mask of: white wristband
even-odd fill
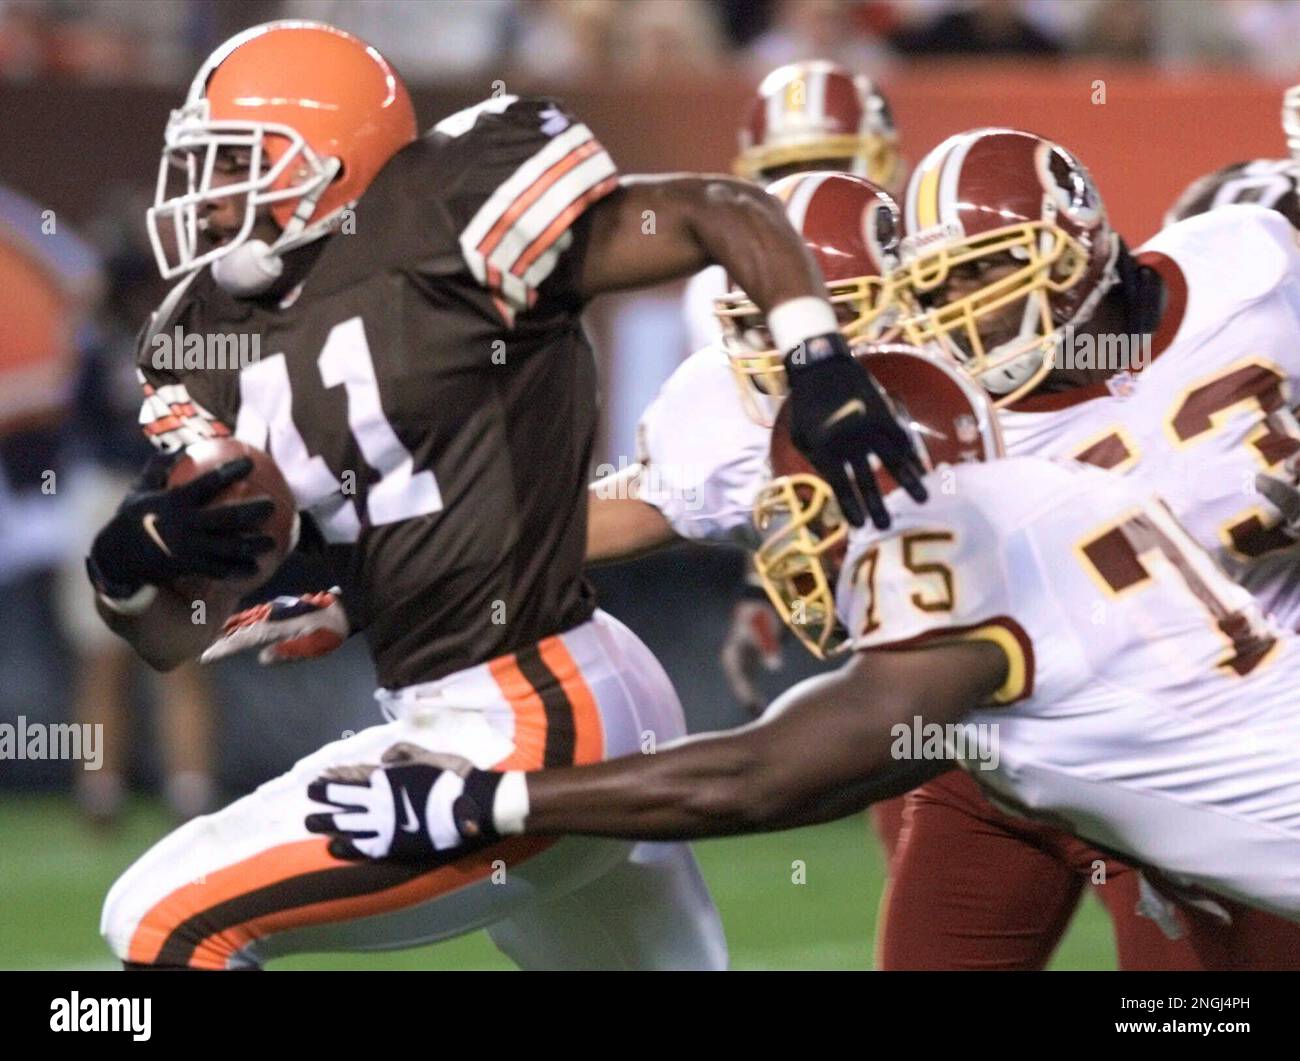
[[[99,598],[107,608],[116,613],[127,616],[135,616],[141,614],[151,606],[157,595],[157,587],[151,584],[145,584],[128,598],[114,598],[102,593],[96,593]]]
[[[825,298],[813,296],[804,296],[785,301],[773,308],[767,315],[767,324],[776,348],[783,353],[791,351],[808,339],[837,331],[838,325],[834,310]]]
[[[529,801],[524,771],[508,771],[498,785],[493,801],[493,826],[501,836],[523,834],[529,809]]]

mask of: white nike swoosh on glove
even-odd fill
[[[156,529],[157,513],[149,512],[143,515],[142,524],[146,533],[164,553],[169,557],[173,555],[171,550]]]
[[[415,833],[419,831],[420,826],[411,800],[408,791],[403,787],[401,794],[406,817],[405,821],[401,824],[401,831],[408,833]]]
[[[865,415],[867,411],[865,403],[860,399],[855,398],[847,401],[825,421],[824,426],[829,427],[850,416],[857,415]]]

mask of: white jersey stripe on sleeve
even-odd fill
[[[558,255],[549,257],[549,268],[529,273],[530,284],[519,275],[564,233],[560,230],[533,252],[532,258],[517,269],[521,256],[529,251],[567,209],[616,171],[612,161],[586,126],[578,123],[557,136],[524,163],[485,202],[466,227],[459,240],[465,259],[478,280],[504,295],[514,306],[526,306],[531,292],[553,267]]]
[[[556,137],[519,167],[485,202],[466,228],[463,240],[474,239],[474,250],[486,256],[500,243],[512,224],[558,176],[599,146],[586,126],[576,125]]]
[[[523,273],[514,269],[521,256],[555,218],[593,183],[592,174],[606,173],[602,161],[612,170],[612,163],[604,152],[587,158],[575,160],[567,171],[556,179],[545,189],[539,192],[536,186],[531,190],[535,195],[521,212],[511,218],[509,227],[501,231],[494,246],[489,246],[486,240],[480,246],[480,251],[487,255],[489,263],[503,272]],[[574,152],[563,161],[568,162],[578,153]]]
[[[568,205],[516,264],[515,271],[527,265],[523,278],[531,295],[553,269],[559,257],[573,240],[569,225],[591,203],[597,201],[618,185],[617,175],[612,174],[598,183],[593,185],[578,198]],[[528,261],[534,254],[537,259],[528,265]]]
[[[589,188],[578,198],[568,205],[518,261],[514,268],[515,272],[526,265],[528,270],[522,274],[531,305],[537,288],[552,271],[560,256],[572,242],[572,234],[569,227],[577,216],[591,203],[601,198],[617,186],[618,178],[614,173]],[[529,261],[535,254],[537,258],[528,266]]]
[[[616,174],[612,160],[603,151],[584,161],[559,181],[535,203],[512,230],[508,238],[491,258],[517,276],[523,276],[533,288],[551,271],[549,267],[538,277],[535,268],[541,256],[564,235],[578,211],[572,208],[584,201],[598,187]]]
[[[507,280],[508,286],[501,289],[517,300],[526,300],[530,304],[537,288],[550,274],[562,253],[572,241],[569,226],[587,205],[611,191],[617,182],[615,166],[604,150],[598,150],[572,168],[519,217],[489,257],[489,266],[497,268]]]
[[[476,250],[492,229],[512,205],[549,167],[593,136],[584,124],[576,124],[557,136],[517,168],[515,172],[492,193],[479,209],[464,230],[460,238],[462,248],[468,253]]]

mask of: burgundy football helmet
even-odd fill
[[[1050,372],[1065,326],[1085,323],[1115,281],[1119,242],[1089,172],[1065,148],[1032,133],[988,127],[952,136],[933,149],[914,171],[907,190],[904,215],[906,233],[900,247],[902,264],[891,279],[909,317],[903,324],[904,334],[914,344],[939,343],[1004,405],[1032,389]]]
[[[774,179],[778,171],[789,167],[835,169],[837,160],[848,160],[845,169],[893,191],[901,184],[904,173],[897,147],[897,134],[887,101],[872,81],[828,60],[790,63],[769,73],[759,86],[740,135],[740,153],[734,164],[735,173],[760,183]]]
[[[818,475],[790,439],[788,408],[783,408],[776,420],[769,449],[773,479],[758,495],[753,519],[763,540],[755,554],[755,568],[776,610],[813,655],[824,658],[842,649],[845,642],[835,612],[835,582],[846,552],[849,528],[828,485]],[[870,343],[855,354],[884,392],[900,424],[907,432],[927,473],[941,466],[998,459],[1004,453],[997,419],[990,399],[970,377],[943,355],[899,343]],[[898,484],[873,457],[872,464],[883,497],[898,489]]]
[[[864,178],[837,172],[806,172],[784,177],[766,190],[783,202],[791,225],[799,231],[820,267],[842,334],[851,341],[882,337],[895,317],[884,276],[899,264],[898,249],[902,228],[899,207],[888,193]],[[785,352],[773,347],[761,309],[737,288],[715,300],[715,312],[721,326],[723,341],[747,410],[761,425],[771,426],[779,399],[789,391],[782,358]]]

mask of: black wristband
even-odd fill
[[[850,359],[851,353],[849,343],[840,332],[831,332],[824,335],[816,336],[810,338],[784,355],[783,362],[789,379],[793,380],[799,375],[829,360],[842,357]]]

